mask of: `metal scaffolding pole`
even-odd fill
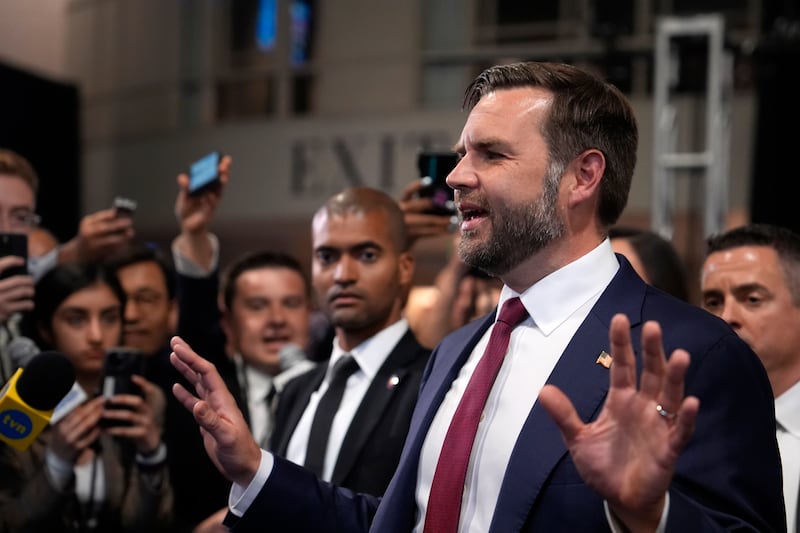
[[[653,113],[654,123],[652,210],[652,229],[668,239],[672,239],[676,189],[675,174],[680,171],[701,171],[705,179],[704,196],[704,230],[706,235],[720,231],[723,226],[728,207],[730,146],[730,99],[732,88],[732,55],[724,49],[724,20],[721,14],[688,17],[664,17],[656,21],[655,72]],[[677,39],[683,37],[705,37],[708,41],[708,49],[705,103],[705,147],[699,151],[677,151],[677,112],[671,89],[677,84],[680,62]]]

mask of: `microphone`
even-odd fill
[[[34,356],[25,368],[19,368],[0,392],[0,439],[19,451],[26,450],[48,423],[56,406],[70,390],[75,380],[74,368],[67,358],[58,352],[46,351]]]
[[[14,338],[9,344],[8,349],[10,359],[16,368],[25,368],[31,360],[41,352],[35,342],[27,337],[22,336]],[[54,425],[89,398],[81,386],[75,382],[70,390],[56,406],[50,419],[50,425]]]
[[[281,372],[274,377],[272,382],[277,393],[280,393],[287,382],[296,377],[315,367],[316,363],[307,359],[306,355],[300,346],[293,344],[287,344],[281,348],[279,352]]]

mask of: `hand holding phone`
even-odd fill
[[[142,396],[143,394],[140,388],[131,380],[131,376],[135,374],[143,376],[145,363],[144,353],[140,350],[124,347],[115,347],[107,350],[104,363],[104,374],[102,388],[102,395],[109,399],[118,394],[129,394]],[[126,423],[113,419],[103,419],[100,424],[104,427],[127,424]],[[109,403],[107,408],[126,408]]]
[[[220,152],[214,151],[191,164],[189,171],[189,176],[188,195],[198,195],[205,191],[218,185],[220,181],[219,166],[222,156]]]
[[[137,202],[129,198],[124,197],[120,196],[116,196],[113,201],[112,206],[116,213],[116,217],[132,217],[136,210],[137,206]]]
[[[7,268],[0,272],[0,279],[4,279],[12,276],[28,274],[27,263],[28,255],[28,239],[26,234],[18,233],[0,233],[0,257],[11,255],[17,256],[23,258],[26,262],[26,264]]]
[[[431,214],[444,215],[449,216],[455,214],[456,210],[454,200],[454,190],[446,184],[446,178],[458,163],[458,155],[452,152],[423,152],[418,155],[417,163],[419,175],[422,179],[423,185],[418,194],[422,197],[426,197],[432,199],[433,207],[426,211]]]

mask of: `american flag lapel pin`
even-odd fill
[[[613,359],[611,355],[605,351],[601,351],[599,355],[596,360],[596,364],[601,365],[607,369],[610,368]]]

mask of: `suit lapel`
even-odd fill
[[[601,350],[608,351],[608,329],[614,313],[625,313],[631,322],[634,350],[639,353],[638,331],[641,325],[641,310],[646,287],[623,256],[618,255],[620,269],[570,343],[547,381],[560,387],[570,398],[584,422],[592,419],[600,410],[608,388],[608,370],[595,362]],[[373,530],[391,532],[408,531],[414,520],[416,483],[421,449],[430,425],[442,400],[477,342],[494,321],[495,312],[460,329],[458,334],[446,338],[433,353],[424,377],[421,392],[410,428],[408,440],[395,475],[376,514]],[[567,452],[559,430],[538,402],[534,406],[518,438],[507,468],[490,532],[520,531],[544,484],[558,462]]]
[[[386,533],[399,533],[412,530],[416,508],[415,497],[418,470],[422,447],[430,425],[444,396],[477,342],[489,326],[493,323],[495,314],[491,312],[482,319],[478,319],[460,329],[458,333],[445,338],[430,356],[421,384],[420,393],[409,427],[408,436],[395,473],[377,511],[371,530]]]
[[[310,371],[305,382],[301,387],[292,400],[290,410],[287,416],[286,424],[274,450],[277,455],[285,457],[287,452],[289,442],[309,402],[311,396],[319,387],[323,380],[328,367],[328,363],[319,365]],[[296,379],[305,379],[302,376]]]
[[[423,347],[418,343],[410,329],[400,340],[385,361],[372,381],[353,418],[341,446],[332,477],[332,483],[337,484],[342,483],[354,466],[361,451],[366,444],[375,427],[385,414],[386,408],[407,373],[407,367],[417,359]],[[394,377],[399,378],[396,386],[388,386],[389,380]]]
[[[631,322],[632,330],[638,329],[641,321],[640,311],[645,292],[645,285],[636,278],[627,262],[622,262],[621,268],[571,340],[546,382],[558,386],[572,402],[580,418],[586,423],[599,415],[609,387],[609,370],[595,361],[602,350],[610,353],[608,336],[611,319],[616,312],[625,313]],[[559,430],[549,415],[537,401],[534,405],[515,444],[501,489],[490,531],[503,532],[520,530],[548,478],[560,460],[568,453]],[[634,347],[638,354],[639,339],[634,335]]]

